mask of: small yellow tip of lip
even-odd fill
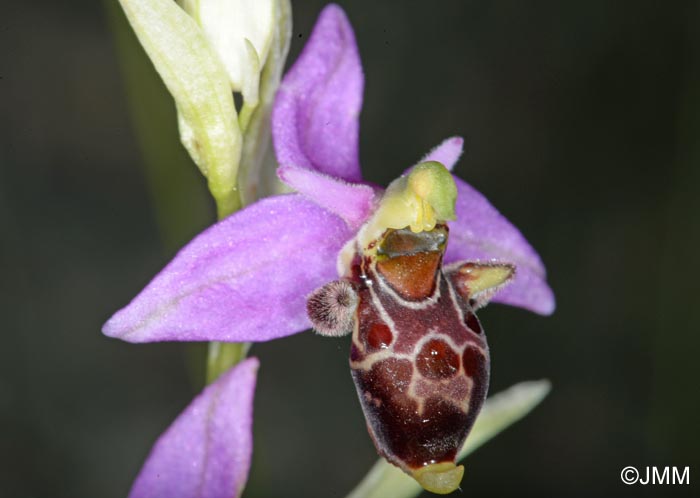
[[[413,471],[413,478],[426,490],[438,494],[448,494],[459,488],[464,472],[464,467],[461,465],[457,466],[451,462],[444,462],[425,466]]]

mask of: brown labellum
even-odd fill
[[[461,482],[464,467],[456,465],[455,459],[468,434],[485,399],[489,380],[489,351],[481,326],[474,313],[473,303],[484,304],[491,295],[490,289],[499,287],[513,276],[513,268],[509,265],[466,263],[451,265],[443,271],[442,261],[447,241],[448,227],[440,224],[433,230],[416,234],[407,229],[389,230],[366,248],[356,247],[352,265],[345,279],[330,283],[312,294],[308,302],[309,316],[316,330],[325,335],[340,335],[352,331],[350,367],[370,433],[379,453],[392,463],[411,475],[427,490],[443,494],[455,491]]]

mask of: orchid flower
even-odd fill
[[[327,335],[337,335],[340,318],[335,316],[326,329],[312,310],[314,300],[322,299],[317,290],[347,274],[354,248],[365,247],[387,229],[409,228],[412,233],[429,232],[440,226],[451,237],[444,253],[444,264],[468,261],[474,269],[499,268],[499,273],[480,288],[471,288],[475,308],[491,300],[546,315],[554,311],[554,300],[541,259],[519,231],[470,185],[449,173],[462,153],[463,139],[450,137],[426,154],[416,166],[385,189],[363,182],[359,164],[358,139],[364,77],[353,31],[342,9],[332,4],[323,10],[306,46],[278,89],[272,116],[273,143],[279,165],[277,175],[296,192],[264,198],[227,217],[195,237],[126,307],[116,313],[103,327],[104,334],[130,342],[185,341],[258,342],[280,338],[312,328]],[[222,376],[196,399],[157,442],[133,487],[131,496],[236,496],[244,485],[250,460],[252,399],[257,361],[250,358]]]

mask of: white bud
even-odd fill
[[[276,26],[276,18],[275,14],[276,0],[183,0],[183,6],[199,23],[225,68],[233,91],[242,92],[246,105],[257,106],[260,74],[268,55]]]

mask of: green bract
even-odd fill
[[[197,23],[172,0],[119,0],[132,27],[175,101],[178,110],[181,140],[195,162],[208,181],[209,188],[217,203],[219,213],[229,213],[235,210],[240,203],[236,182],[242,144],[242,135],[238,125],[234,103],[225,69]]]

